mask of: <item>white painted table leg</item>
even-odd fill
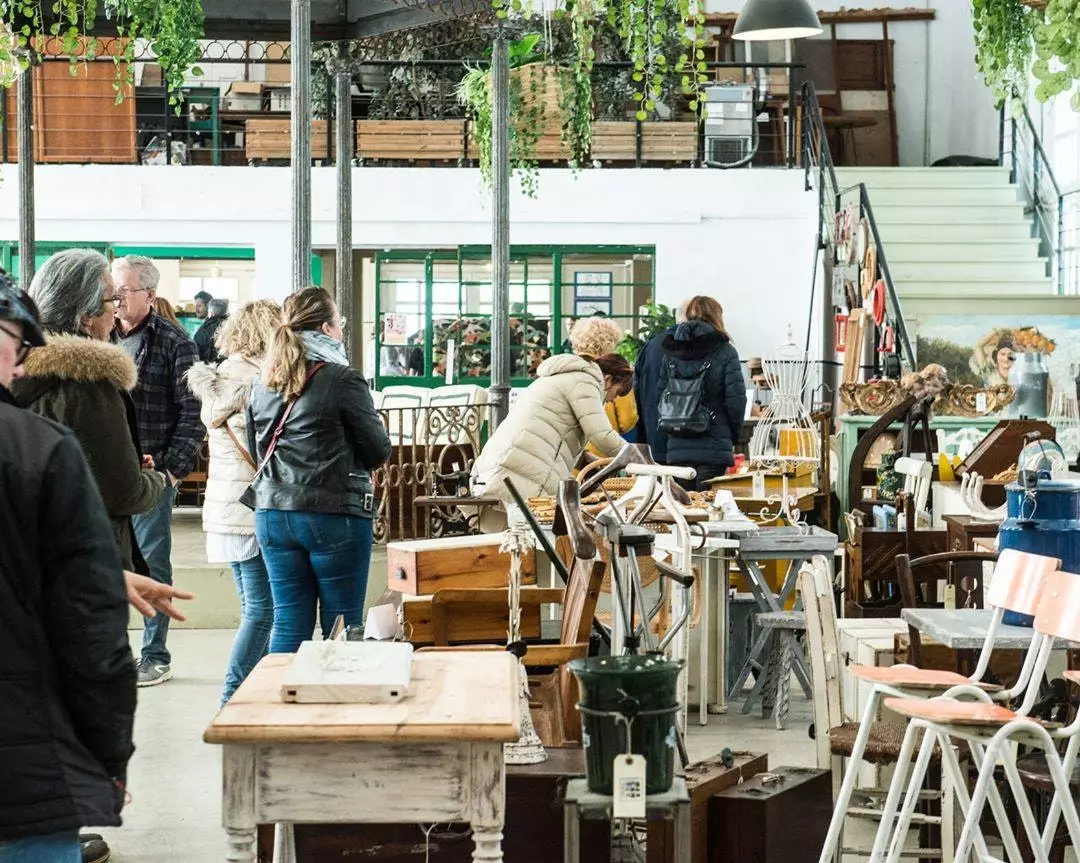
[[[707,552],[697,557],[700,576],[703,580],[700,593],[701,599],[699,634],[699,666],[698,670],[699,726],[705,726],[708,722],[709,681],[710,630],[710,608],[712,604],[712,587],[715,582],[712,570],[711,556]]]
[[[476,863],[502,863],[503,859],[502,846],[502,840],[503,836],[501,826],[486,826],[472,825],[474,845],[472,860]]]
[[[255,810],[255,748],[248,745],[225,745],[223,751],[223,824],[227,832],[229,849],[226,859],[230,863],[256,863],[255,849],[256,835]]]
[[[275,825],[274,863],[296,863],[295,833],[293,824],[288,822],[280,822]]]

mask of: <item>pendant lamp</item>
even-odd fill
[[[807,0],[747,0],[734,25],[733,38],[746,41],[789,40],[819,35],[823,30],[817,15]]]

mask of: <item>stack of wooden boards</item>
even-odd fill
[[[472,609],[457,604],[452,615],[441,613],[441,604],[455,597],[454,591],[480,589],[507,589],[511,556],[500,551],[501,533],[389,543],[387,547],[388,588],[400,594],[405,638],[415,645],[444,644],[472,642],[496,642],[506,638],[508,627],[508,606],[479,605]],[[528,639],[540,638],[540,604],[523,604],[521,611],[521,638]],[[536,590],[536,554],[531,549],[522,558],[523,591]]]

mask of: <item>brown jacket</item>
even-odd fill
[[[142,469],[133,406],[129,393],[136,383],[136,367],[128,354],[120,347],[77,335],[49,334],[47,344],[30,352],[24,364],[24,375],[13,383],[12,394],[19,405],[71,429],[81,445],[110,518],[124,568],[144,569],[135,562],[141,560],[131,531],[130,516],[149,511],[157,504],[165,484],[160,474]]]

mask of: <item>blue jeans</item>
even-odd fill
[[[225,704],[258,662],[267,652],[274,620],[273,604],[266,565],[261,554],[253,558],[230,564],[241,605],[241,619],[228,662],[221,704]]]
[[[337,616],[344,615],[345,625],[362,625],[364,605],[373,538],[372,520],[358,516],[258,509],[255,515],[255,529],[268,571],[274,607],[274,623],[269,650],[274,653],[294,653],[302,642],[312,638],[316,620],[316,603],[323,636],[327,637]]]
[[[82,857],[77,831],[68,832],[48,834],[9,841],[0,841],[0,863],[81,863]]]
[[[147,513],[136,515],[132,517],[135,539],[154,579],[170,585],[174,582],[171,561],[171,516],[177,493],[175,488],[166,488],[157,506]],[[171,657],[166,645],[169,623],[169,617],[159,611],[155,617],[144,621],[144,634],[141,658],[154,664],[171,665]]]

